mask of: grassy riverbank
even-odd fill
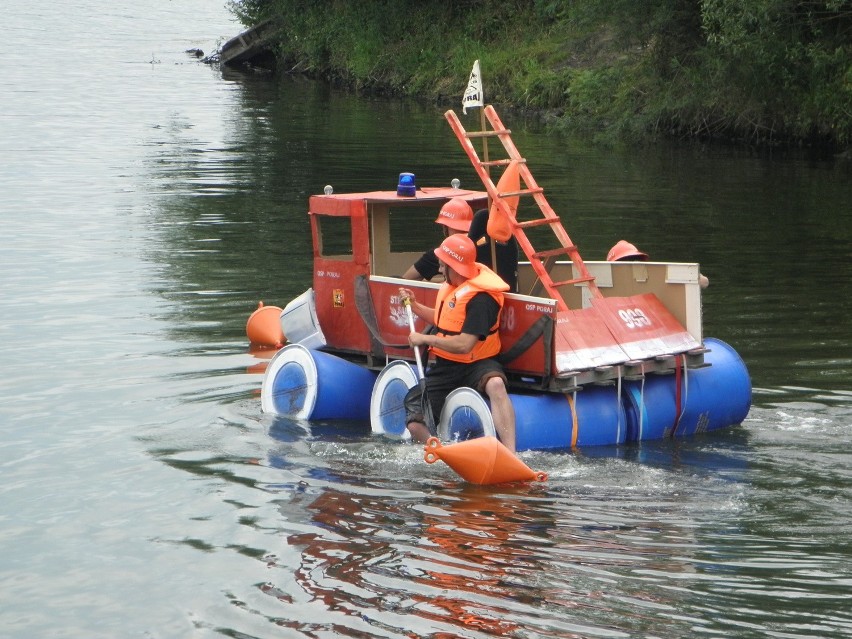
[[[852,0],[575,0],[571,3],[547,0],[482,0],[421,2],[377,0],[353,3],[331,0],[239,0],[230,6],[246,26],[271,18],[279,28],[275,48],[279,72],[301,72],[343,83],[357,90],[415,95],[459,105],[474,59],[480,59],[487,102],[545,111],[556,124],[572,131],[589,133],[601,140],[642,142],[659,136],[736,140],[751,144],[793,143],[842,150],[852,144]]]

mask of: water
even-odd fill
[[[524,461],[551,476],[545,485],[481,488],[462,484],[443,465],[425,466],[418,447],[376,442],[361,424],[305,424],[261,415],[258,394],[264,355],[248,353],[243,324],[259,299],[281,306],[311,284],[306,198],[331,182],[337,191],[389,188],[401,171],[415,171],[422,183],[475,182],[437,106],[351,96],[302,79],[271,80],[210,69],[183,52],[196,46],[207,52],[240,29],[223,7],[196,0],[98,4],[85,2],[6,8],[0,147],[5,160],[0,183],[0,637],[486,637],[852,637],[850,540],[852,369],[850,306],[850,165],[830,160],[683,146],[611,152],[547,134],[537,124],[500,112],[586,259],[599,258],[622,236],[662,259],[698,260],[712,282],[704,297],[705,332],[733,344],[750,367],[756,403],[743,427],[685,441],[564,453],[524,453]]]

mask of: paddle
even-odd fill
[[[421,405],[426,423],[426,425],[430,432],[435,432],[436,424],[432,410],[431,404],[428,400],[426,386],[426,382],[423,364],[419,348],[414,347],[414,350],[419,378],[418,384],[421,392]],[[410,298],[407,297],[403,299],[403,303],[406,309],[411,332],[415,332],[414,317]]]

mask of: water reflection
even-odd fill
[[[546,525],[534,517],[520,514],[522,503],[508,495],[494,495],[467,488],[450,499],[426,496],[422,501],[403,495],[370,495],[327,488],[307,506],[312,524],[310,531],[288,535],[288,545],[300,548],[300,561],[292,576],[312,602],[321,601],[330,615],[323,628],[356,627],[363,621],[387,631],[412,631],[419,636],[455,636],[470,629],[491,633],[516,631],[518,606],[529,605],[539,598],[533,591],[526,600],[517,588],[525,573],[544,570],[543,555],[535,555],[535,544],[546,543]],[[264,591],[277,594],[288,589],[273,582],[263,586]],[[305,629],[303,618],[281,624]],[[333,621],[340,614],[354,619]],[[275,565],[286,573],[292,567]]]
[[[713,535],[700,532],[702,525],[689,515],[695,497],[675,480],[641,465],[611,460],[606,466],[623,477],[617,486],[600,486],[600,464],[551,455],[551,469],[568,461],[574,481],[562,481],[556,486],[478,487],[425,479],[422,492],[395,487],[408,467],[397,468],[390,458],[384,458],[386,479],[342,477],[338,472],[311,473],[313,480],[281,488],[276,502],[288,533],[286,556],[267,555],[265,563],[274,570],[260,589],[286,604],[274,615],[279,625],[308,632],[330,631],[345,634],[373,631],[395,636],[486,636],[496,635],[564,637],[631,636],[624,628],[665,635],[676,617],[706,625],[699,610],[707,603],[694,593],[713,583],[703,573],[713,571]],[[682,588],[663,585],[682,582]]]
[[[248,350],[249,354],[253,357],[254,363],[249,365],[246,369],[247,373],[255,375],[262,375],[265,371],[270,361],[277,353],[279,349],[271,346],[259,346],[251,343]],[[259,398],[260,392],[259,387],[256,394]]]
[[[234,593],[251,615],[296,633],[350,636],[514,636],[571,637],[686,636],[696,628],[719,637],[741,637],[744,624],[758,636],[787,629],[791,636],[808,636],[794,628],[809,619],[827,636],[840,632],[851,616],[838,612],[836,598],[849,574],[841,528],[848,517],[838,508],[848,500],[844,492],[825,493],[826,481],[849,485],[842,456],[818,468],[807,465],[821,454],[813,439],[806,447],[792,445],[808,426],[825,435],[825,452],[841,424],[813,417],[815,405],[804,405],[788,416],[788,440],[771,430],[742,428],[676,442],[656,442],[638,447],[607,447],[571,453],[530,453],[525,461],[548,472],[549,482],[527,486],[474,487],[458,482],[451,472],[422,465],[422,447],[375,441],[356,424],[316,424],[276,418],[269,425],[269,453],[256,467],[241,458],[162,450],[157,454],[175,468],[227,485],[222,499],[235,505],[234,522],[252,531],[251,542],[234,546],[240,554],[264,565],[263,575],[255,587],[272,603],[259,603],[246,591]],[[209,555],[246,535],[230,533],[214,537],[188,535],[185,544]],[[756,420],[778,419],[758,409]],[[785,603],[766,617],[763,611],[780,601]]]

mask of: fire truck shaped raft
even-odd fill
[[[407,439],[403,397],[418,381],[413,352],[408,346],[409,323],[399,296],[400,285],[414,289],[418,300],[433,305],[440,283],[405,280],[399,277],[428,247],[426,238],[435,238],[434,220],[441,206],[452,198],[464,198],[475,211],[484,208],[508,225],[522,252],[518,266],[518,293],[506,293],[500,328],[503,360],[516,417],[517,450],[620,444],[707,432],[738,424],[747,416],[751,402],[751,383],[743,361],[727,343],[703,336],[699,264],[654,262],[584,262],[492,107],[484,108],[492,129],[468,134],[452,110],[445,115],[486,189],[480,192],[451,187],[415,187],[412,174],[402,174],[398,190],[336,194],[327,186],[325,194],[309,197],[314,269],[312,287],[285,306],[279,317],[289,344],[276,353],[265,373],[261,394],[263,411],[308,420],[369,420],[374,432]],[[445,442],[495,434],[487,400],[471,389],[459,389],[450,394],[439,420],[438,437]],[[481,161],[471,140],[496,136],[507,153],[504,159]],[[503,176],[495,185],[490,173]],[[531,242],[549,247],[538,251]],[[427,328],[418,319],[417,330]]]

